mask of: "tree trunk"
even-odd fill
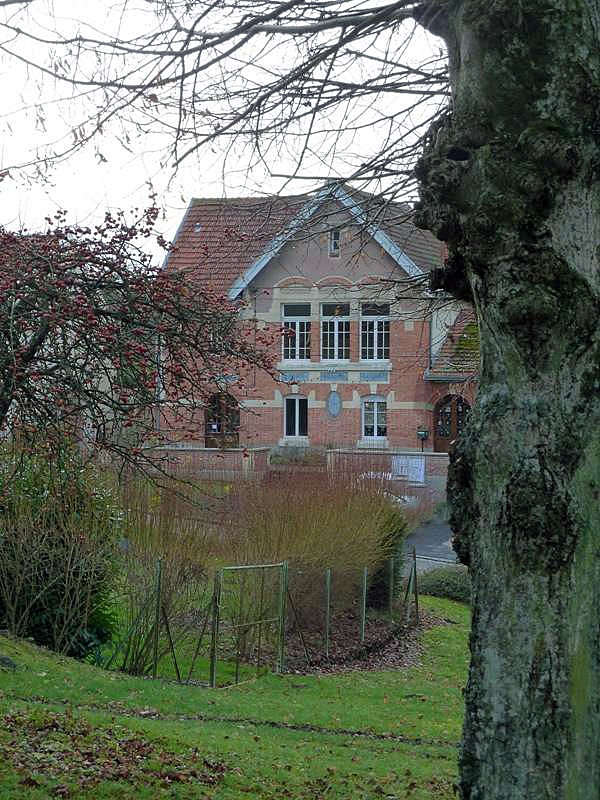
[[[477,402],[466,433],[452,460],[449,491],[456,551],[471,568],[473,583],[473,618],[466,716],[460,762],[460,790],[463,800],[597,800],[600,796],[600,293],[600,0],[431,0],[420,7],[420,21],[446,40],[449,51],[453,100],[450,111],[432,130],[418,173],[423,188],[419,223],[449,242],[450,257],[441,279],[455,296],[472,299],[479,319],[482,363]]]

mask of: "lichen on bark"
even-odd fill
[[[600,790],[600,412],[600,0],[433,0],[421,4],[417,18],[447,42],[453,98],[448,112],[432,128],[417,173],[422,188],[418,222],[449,243],[449,264],[441,279],[445,288],[459,298],[471,297],[478,315],[482,363],[477,403],[464,436],[452,458],[449,480],[451,519],[458,556],[471,567],[474,588],[470,670],[461,763],[460,793],[463,800],[598,800]]]

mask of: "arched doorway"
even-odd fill
[[[452,446],[460,435],[470,411],[470,404],[462,397],[458,395],[447,395],[436,404],[434,412],[434,452],[449,452]]]
[[[240,417],[239,406],[236,399],[226,393],[218,393],[211,396],[208,402],[205,412],[205,448],[233,448],[239,446],[239,435]]]

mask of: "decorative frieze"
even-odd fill
[[[303,371],[291,372],[285,371],[287,372],[281,372],[280,375],[282,381],[288,383],[305,383],[309,382],[309,371]]]
[[[348,382],[348,371],[330,370],[325,371],[320,371],[320,382],[328,382],[343,383]]]
[[[389,371],[360,371],[360,383],[387,383],[389,380]]]

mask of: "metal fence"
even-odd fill
[[[245,664],[256,664],[256,673],[259,674],[264,660],[268,659],[269,645],[275,641],[275,671],[279,673],[284,671],[286,602],[288,590],[288,563],[284,562],[270,564],[231,566],[220,569],[215,573],[212,607],[209,685],[214,689],[217,685],[217,665],[224,649],[229,650],[228,656],[235,664],[234,683],[239,683],[241,661]]]
[[[295,596],[287,562],[264,564],[226,566],[216,571],[210,588],[208,577],[203,591],[191,593],[188,604],[170,605],[165,588],[165,566],[160,558],[155,563],[154,585],[143,595],[122,634],[108,649],[98,654],[97,662],[108,669],[120,669],[132,673],[215,687],[225,684],[236,684],[267,671],[282,673],[286,670],[287,638],[299,641],[306,667],[312,667],[316,660],[329,662],[336,621],[335,568],[323,567],[319,593],[311,598]],[[407,578],[403,576],[403,564],[397,559],[391,559],[380,568],[387,576],[387,597],[378,611],[399,626],[419,622],[417,555],[413,547]],[[365,645],[370,623],[369,592],[373,576],[365,565],[356,581],[356,596],[350,601],[355,619],[354,636],[358,650]],[[311,601],[310,632],[300,605]]]

